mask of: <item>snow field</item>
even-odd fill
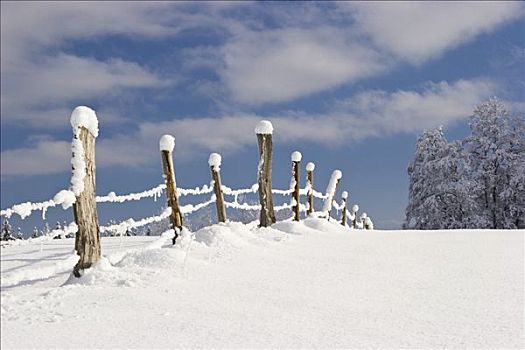
[[[247,225],[233,222],[209,226],[193,233],[185,230],[176,247],[169,245],[170,231],[162,237],[106,237],[102,239],[104,259],[78,279],[69,279],[70,270],[58,270],[39,279],[25,276],[15,283],[3,284],[10,278],[25,271],[37,271],[66,261],[71,256],[74,239],[46,242],[42,252],[39,245],[11,246],[2,249],[1,263],[2,290],[1,307],[2,348],[37,347],[123,348],[198,347],[339,347],[438,348],[449,347],[518,348],[523,346],[523,231],[493,231],[471,230],[441,231],[373,231],[351,230],[334,221],[309,218],[301,222],[278,222],[270,228],[257,228],[255,223]]]

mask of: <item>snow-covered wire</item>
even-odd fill
[[[163,191],[165,190],[166,186],[165,184],[161,184],[153,188],[137,193],[131,193],[123,195],[116,195],[114,191],[109,193],[105,196],[96,196],[96,202],[99,203],[111,202],[114,203],[121,203],[127,201],[132,201],[141,200],[142,198],[153,197],[155,201],[161,196]]]
[[[200,187],[196,187],[192,189],[188,189],[180,188],[177,189],[178,194],[182,196],[191,195],[198,195],[207,194],[213,192],[213,185],[204,184],[204,185]]]
[[[324,194],[315,190],[314,188],[312,192],[312,193],[315,198],[323,199],[327,199],[327,195]]]
[[[295,189],[291,188],[287,190],[272,189],[272,193],[286,196],[291,194],[295,191],[293,190]]]
[[[201,209],[207,206],[216,201],[216,196],[212,195],[210,199],[208,201],[197,204],[196,205],[190,204],[180,207],[180,210],[182,214],[189,214]]]
[[[5,216],[9,219],[13,214],[17,214],[23,219],[31,214],[32,211],[37,210],[42,210],[43,214],[43,219],[45,219],[45,211],[50,207],[56,206],[56,203],[52,200],[48,200],[43,202],[37,203],[27,202],[14,205],[10,208],[5,209],[0,211],[0,216]]]
[[[38,203],[27,202],[16,204],[9,208],[0,211],[0,215],[9,218],[14,214],[18,215],[23,219],[31,215],[33,211],[42,210],[42,219],[45,220],[45,216],[47,209],[61,204],[65,210],[75,202],[76,198],[73,192],[68,190],[62,190],[52,199]],[[155,201],[160,197],[166,188],[166,184],[160,184],[155,187],[141,192],[118,195],[114,192],[111,192],[106,195],[96,197],[96,203],[122,203],[128,201],[137,201],[144,198],[153,197]],[[258,184],[254,184],[249,188],[235,189],[222,185],[223,194],[234,196],[234,201],[225,203],[226,207],[248,210],[256,210],[261,209],[259,205],[242,204],[238,203],[237,199],[239,195],[250,193],[257,193],[258,189]],[[203,186],[190,189],[179,188],[177,191],[180,196],[195,195],[201,195],[213,192],[213,186],[205,184]],[[184,214],[188,214],[213,203],[215,199],[210,200],[196,205],[189,205],[182,207],[189,209],[182,210]],[[292,194],[294,190],[290,189],[283,190],[279,189],[272,189],[272,193],[285,196]],[[312,193],[315,198],[326,199],[326,196],[312,188]],[[300,189],[300,195],[304,196],[308,194],[309,188]],[[283,210],[279,206],[277,210]]]
[[[282,205],[276,206],[274,207],[274,211],[276,212],[288,209],[293,210],[291,209],[295,206],[295,202],[293,201],[290,203],[283,203]],[[306,212],[307,210],[307,206],[303,204],[299,204],[299,211],[302,212]]]
[[[33,211],[42,210],[42,219],[45,220],[45,216],[47,209],[58,205],[62,205],[64,209],[67,209],[75,202],[76,198],[73,192],[68,190],[62,190],[55,195],[53,199],[34,203],[30,201],[13,205],[9,208],[0,210],[0,215],[9,218],[14,214],[18,215],[23,219],[31,215]],[[166,188],[166,184],[160,184],[155,187],[141,192],[118,195],[113,191],[104,196],[96,196],[96,202],[101,203],[122,203],[128,201],[136,201],[144,198],[153,197],[155,202]],[[181,196],[192,195],[199,195],[213,192],[213,187],[205,184],[201,188],[197,187],[193,189],[187,189],[181,188],[177,190]]]
[[[167,207],[160,215],[144,218],[138,221],[136,221],[132,218],[126,220],[116,224],[105,226],[100,226],[100,232],[103,233],[110,231],[115,232],[120,235],[124,234],[128,229],[136,228],[150,224],[154,222],[159,222],[164,219],[168,218],[172,213],[171,207]]]
[[[261,209],[261,205],[259,204],[254,205],[246,203],[230,202],[225,201],[224,203],[227,208],[231,208],[243,210],[259,210]]]
[[[344,209],[344,202],[341,202],[340,204],[335,200],[333,200],[332,204],[334,208],[338,211],[342,211],[340,210]]]
[[[237,189],[235,190],[224,185],[220,186],[223,192],[223,194],[236,196],[237,195],[249,193],[257,193],[259,185],[256,183],[257,184],[253,184],[250,188],[242,189]]]

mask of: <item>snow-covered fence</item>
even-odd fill
[[[92,137],[92,142],[98,133],[98,123],[93,111],[86,107],[78,107],[72,115],[72,123],[75,135],[72,145],[73,155],[72,159],[73,171],[70,190],[59,191],[52,199],[37,203],[25,202],[0,211],[0,215],[9,218],[15,213],[23,219],[40,209],[43,220],[49,208],[60,205],[66,210],[74,204],[76,223],[65,225],[65,229],[52,231],[48,238],[61,237],[79,231],[78,218],[82,205],[79,201],[79,194],[93,192],[90,207],[95,210],[90,224],[102,233],[113,232],[122,235],[130,230],[169,218],[172,227],[179,231],[183,225],[183,216],[193,213],[216,202],[218,222],[227,221],[226,208],[251,211],[260,211],[260,220],[261,226],[271,225],[275,221],[275,213],[284,210],[292,210],[294,220],[299,221],[301,211],[309,215],[320,215],[330,219],[332,208],[342,212],[342,224],[346,226],[346,221],[350,219],[352,228],[373,228],[372,220],[366,215],[358,221],[358,206],[354,205],[349,213],[347,209],[347,191],[343,192],[343,200],[341,206],[333,199],[342,175],[341,170],[334,170],[324,194],[314,190],[313,172],[316,166],[310,161],[306,166],[306,186],[300,189],[300,163],[302,156],[298,151],[291,154],[292,168],[292,175],[289,189],[273,189],[271,183],[272,140],[273,126],[269,121],[261,121],[255,128],[259,147],[258,183],[248,188],[234,189],[222,184],[220,176],[221,156],[213,152],[208,159],[212,177],[211,183],[199,187],[187,189],[177,188],[173,163],[174,136],[168,135],[162,136],[159,142],[165,183],[141,192],[117,195],[114,191],[102,196],[94,196],[94,180],[91,185],[89,171],[91,166],[94,175],[95,163],[85,154],[90,152],[89,147],[83,145],[78,136],[85,134]],[[123,203],[129,201],[136,201],[151,197],[155,200],[165,192],[169,208],[158,215],[136,220],[132,218],[99,228],[95,203]],[[195,204],[180,205],[180,197],[204,195],[212,194],[208,200]],[[239,202],[239,196],[259,193],[259,204],[246,203]],[[273,202],[273,195],[292,196],[291,200],[274,207]],[[315,214],[314,198],[324,200],[321,212]],[[300,196],[307,196],[306,205],[300,202]],[[95,118],[89,118],[91,112]]]

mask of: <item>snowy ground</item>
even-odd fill
[[[55,241],[1,248],[1,348],[72,348],[249,347],[281,347],[496,348],[522,348],[524,344],[524,231],[351,231],[337,224],[309,218],[301,223],[281,222],[269,230],[236,223],[212,226],[196,232],[193,242],[188,236],[178,247],[146,248],[155,237],[103,238],[103,253],[107,258],[80,279],[68,279],[76,258],[72,255],[73,239]]]

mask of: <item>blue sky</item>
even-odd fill
[[[283,188],[289,185],[290,153],[295,150],[303,152],[303,160],[316,162],[316,187],[323,191],[334,168],[344,171],[340,189],[349,190],[351,203],[357,203],[373,217],[378,228],[398,227],[402,222],[407,199],[406,165],[412,156],[416,137],[423,130],[443,124],[449,138],[462,138],[468,131],[468,117],[477,103],[493,95],[501,97],[514,111],[523,114],[525,89],[525,33],[524,6],[518,2],[422,2],[398,3],[272,2],[194,3],[166,2],[65,3],[1,2],[1,208],[22,202],[46,200],[70,184],[70,113],[76,105],[88,105],[97,111],[101,130],[97,145],[97,193],[141,191],[161,183],[158,138],[167,132],[176,136],[175,160],[179,185],[186,188],[209,182],[208,155],[213,151],[223,154],[223,182],[232,188],[246,187],[256,181],[257,151],[253,128],[261,118],[273,121],[275,146],[274,187]],[[158,211],[160,203],[143,201],[127,205],[99,206],[102,224],[110,218],[142,217]],[[49,212],[49,221],[71,219],[71,213],[56,209]],[[43,223],[37,213],[20,225],[27,227]]]

